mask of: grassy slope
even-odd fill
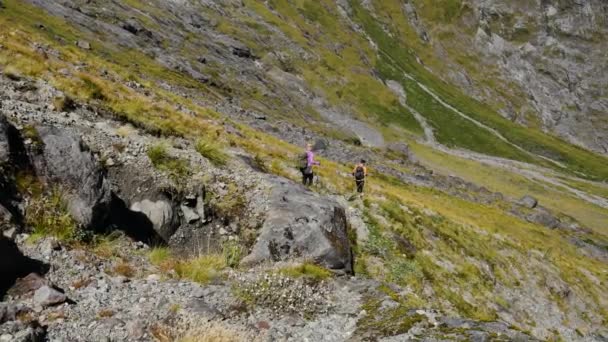
[[[594,229],[603,234],[608,236],[608,228],[605,224],[608,220],[608,210],[589,203],[576,197],[567,191],[550,184],[534,182],[520,175],[505,170],[449,155],[422,145],[412,143],[411,148],[420,159],[422,163],[436,170],[440,170],[444,173],[452,173],[462,178],[514,198],[519,198],[525,195],[532,195],[539,199],[541,205],[573,217],[586,226]],[[589,187],[589,184],[581,183]],[[583,185],[578,185],[583,189]],[[601,188],[592,188],[599,190]]]
[[[582,255],[557,232],[524,222],[504,213],[501,208],[469,203],[436,191],[407,186],[394,179],[377,175],[370,185],[370,192],[364,207],[372,234],[368,244],[358,247],[358,269],[377,279],[401,284],[412,289],[413,294],[401,299],[407,307],[429,306],[479,319],[495,319],[501,306],[505,304],[497,292],[497,285],[503,285],[517,291],[526,291],[518,286],[534,274],[544,272],[527,264],[531,251],[538,250],[542,255],[542,264],[554,265],[559,275],[587,305],[587,320],[607,319],[606,303],[602,296],[607,290],[606,266],[595,260]],[[69,92],[80,101],[91,101],[121,112],[130,120],[149,130],[171,126],[173,130],[159,132],[183,135],[193,140],[212,132],[222,132],[220,142],[228,141],[271,163],[273,172],[296,178],[289,161],[299,148],[239,125],[243,138],[224,134],[222,127],[213,121],[222,115],[194,105],[188,100],[149,86],[151,96],[138,93],[119,85],[133,74],[129,67],[95,55],[95,51],[85,52],[58,43],[53,36],[71,34],[71,42],[77,35],[63,22],[43,16],[39,11],[13,1],[6,1],[7,9],[0,12],[0,25],[4,50],[0,50],[0,66],[13,68],[23,73],[48,80],[61,89]],[[319,171],[324,184],[316,191],[344,194],[352,190],[351,180],[343,176],[349,172],[348,166],[323,160],[323,167]],[[148,84],[159,78],[171,77],[172,72],[159,68],[148,59],[134,52],[118,51],[114,54],[130,54],[153,71],[142,81]],[[31,47],[33,41],[49,44],[62,52],[62,60],[41,58]],[[83,61],[87,63],[86,74],[75,77],[62,77],[58,71],[62,68],[73,69],[72,64]],[[411,253],[399,246],[392,233],[408,240],[418,251]],[[186,115],[173,108],[178,102],[195,112],[195,116]],[[117,81],[100,78],[102,68],[116,73]],[[146,104],[147,110],[135,113],[126,109],[141,103]],[[78,90],[88,76],[94,85],[87,91]],[[450,262],[455,268],[450,272],[438,264],[441,260]],[[43,23],[53,35],[36,30],[37,23]],[[565,304],[565,308],[574,312],[578,309]],[[188,81],[174,75],[175,82]],[[103,96],[92,98],[99,90]],[[519,322],[526,329],[525,322]]]
[[[488,106],[464,95],[456,88],[444,82],[424,68],[416,61],[415,52],[410,46],[409,42],[402,39],[397,35],[389,36],[375,19],[356,1],[351,1],[356,17],[361,23],[369,35],[378,45],[381,52],[389,56],[393,68],[391,75],[397,70],[403,70],[411,75],[441,97],[445,101],[467,115],[495,129],[510,141],[533,153],[544,155],[567,165],[569,172],[574,172],[586,178],[598,180],[608,180],[608,159],[560,140],[536,130],[520,126],[503,118]],[[522,155],[517,151],[506,149],[490,139],[483,139],[488,146],[478,146],[476,141],[459,142],[459,135],[474,135],[479,134],[479,129],[475,127],[463,127],[465,131],[457,131],[454,137],[444,140],[457,142],[459,146],[499,156],[503,156],[529,162],[529,157]],[[442,130],[450,130],[449,126],[454,122],[445,114],[445,122],[438,123]],[[430,116],[433,108],[428,106],[421,114]],[[394,21],[394,25],[410,25],[405,22]],[[542,160],[537,159],[535,163],[546,164]],[[414,93],[418,96],[429,96],[424,94]],[[425,109],[420,105],[419,109]]]

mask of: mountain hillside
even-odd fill
[[[608,338],[608,93],[607,55],[608,7],[603,1],[354,0],[0,0],[0,261],[0,341],[236,341],[240,340],[299,341],[519,340],[601,341]],[[313,144],[318,161],[315,183],[306,189],[296,166],[307,142]],[[351,171],[360,158],[368,161],[369,172],[363,197],[357,196]]]

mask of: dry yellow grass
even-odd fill
[[[179,338],[177,342],[234,342],[255,341],[259,341],[259,338],[256,338],[249,333],[241,331],[223,324],[214,322],[210,322],[209,324],[192,329],[186,332],[183,337]]]

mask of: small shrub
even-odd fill
[[[229,158],[227,154],[217,145],[208,141],[203,139],[199,139],[196,144],[195,148],[196,148],[197,152],[210,161],[214,164],[220,166],[226,165]]]
[[[238,242],[234,241],[228,241],[222,245],[224,260],[225,258],[225,264],[229,267],[234,268],[238,266],[244,252],[242,246]]]
[[[74,110],[76,108],[76,104],[72,98],[68,96],[64,96],[62,97],[58,97],[54,98],[52,102],[54,106],[56,111],[61,112],[66,112]]]
[[[97,313],[98,318],[108,318],[114,316],[114,312],[112,310],[108,309],[104,309]]]
[[[229,218],[238,217],[241,212],[247,207],[246,199],[241,190],[237,185],[233,183],[229,183],[227,189],[227,193],[219,200],[215,201],[211,204],[215,211],[216,215],[222,218]]]
[[[331,277],[332,273],[328,270],[320,266],[307,262],[297,266],[283,268],[279,270],[279,273],[286,276],[294,278],[302,277],[317,281],[323,280]]]
[[[205,255],[188,261],[179,263],[176,267],[177,274],[183,278],[187,278],[193,281],[205,284],[209,283],[219,278],[220,274],[220,271],[226,267],[226,265],[224,257],[220,255]]]
[[[24,139],[28,139],[31,141],[31,145],[34,150],[35,151],[39,152],[43,149],[44,145],[44,144],[37,130],[34,126],[30,125],[25,125],[22,130],[22,135]]]
[[[41,195],[32,199],[26,210],[26,222],[28,226],[32,227],[33,235],[44,236],[53,236],[63,241],[72,241],[76,228],[76,224],[68,212],[67,207],[62,194],[58,189],[54,189],[48,196]]]
[[[152,264],[157,265],[159,265],[167,261],[171,258],[171,253],[169,249],[165,247],[154,247],[148,254],[148,258]]]
[[[120,262],[120,263],[114,266],[113,271],[115,274],[121,275],[125,277],[130,278],[134,277],[136,273],[136,271],[132,266],[125,262]]]

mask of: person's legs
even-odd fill
[[[359,193],[363,193],[364,181],[359,181],[355,182],[357,183],[357,192]]]
[[[305,169],[300,169],[300,170],[302,174],[302,184],[305,185],[306,185],[307,180],[307,176],[304,170]]]
[[[304,184],[310,186],[311,186],[313,182],[314,174],[312,173],[308,174],[305,176],[307,177],[306,182],[308,184]]]

